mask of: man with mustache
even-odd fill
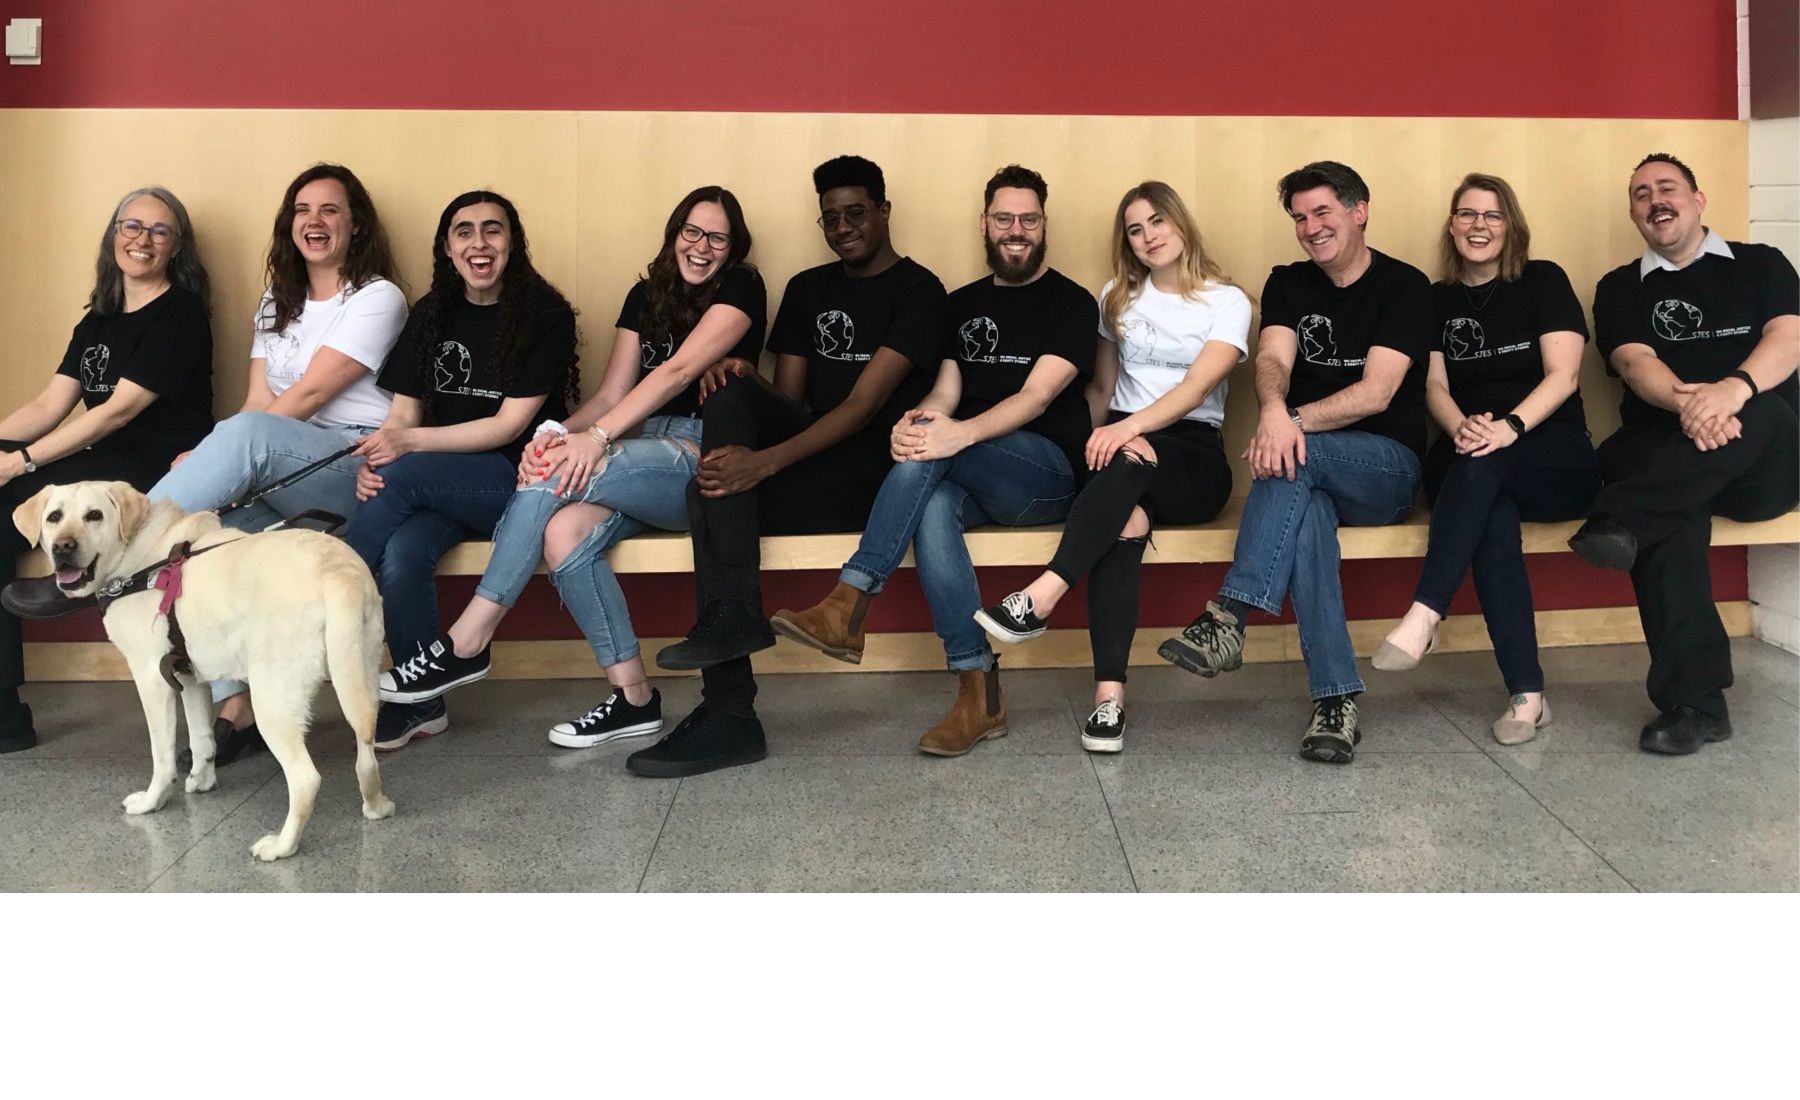
[[[1338,524],[1383,525],[1404,520],[1419,492],[1425,437],[1424,382],[1435,314],[1429,281],[1420,271],[1365,245],[1369,192],[1361,176],[1344,164],[1328,161],[1311,163],[1281,179],[1278,193],[1308,260],[1274,268],[1265,285],[1255,379],[1260,408],[1258,427],[1245,456],[1254,480],[1242,515],[1232,564],[1216,599],[1180,636],[1164,641],[1159,656],[1207,678],[1240,668],[1249,609],[1279,615],[1285,595],[1292,598],[1314,713],[1301,742],[1302,757],[1327,763],[1349,763],[1360,737],[1355,699],[1364,689],[1348,629],[1339,577]]]
[[[889,428],[931,388],[929,365],[937,354],[945,292],[938,278],[918,263],[897,253],[889,238],[890,208],[881,167],[860,156],[840,156],[818,166],[813,174],[824,241],[838,259],[797,274],[789,281],[766,344],[778,361],[772,385],[746,363],[703,384],[703,458],[687,493],[700,620],[686,639],[658,653],[663,668],[702,669],[702,702],[663,740],[628,757],[627,768],[638,775],[665,777],[692,775],[762,759],[766,738],[753,706],[757,690],[749,654],[775,644],[761,607],[759,535],[840,532],[861,530],[889,468]]]
[[[1667,153],[1652,153],[1638,164],[1627,186],[1631,218],[1648,246],[1641,257],[1609,272],[1598,283],[1594,302],[1595,344],[1624,385],[1620,429],[1597,449],[1604,486],[1589,519],[1568,544],[1593,565],[1630,571],[1651,656],[1646,689],[1660,714],[1641,729],[1640,746],[1644,751],[1683,755],[1732,735],[1723,690],[1733,682],[1729,643],[1712,596],[1708,558],[1713,514],[1745,522],[1770,519],[1791,510],[1800,496],[1800,435],[1796,423],[1796,368],[1800,363],[1800,277],[1781,251],[1766,245],[1725,241],[1701,221],[1707,201],[1689,167]]]
[[[974,615],[982,605],[975,572],[964,541],[964,529],[988,522],[1011,526],[1057,523],[1068,514],[1092,421],[1080,380],[1092,378],[1097,345],[1098,307],[1091,293],[1044,263],[1047,242],[1046,185],[1039,173],[1011,164],[995,174],[986,185],[981,227],[990,273],[948,296],[937,381],[928,396],[894,423],[889,445],[893,462],[856,551],[829,596],[809,610],[777,612],[771,622],[780,633],[844,661],[861,663],[866,611],[910,548],[950,670],[958,674],[958,695],[948,715],[921,738],[919,750],[937,756],[962,756],[983,740],[1005,735],[1007,722],[995,657]]]

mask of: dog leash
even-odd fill
[[[257,503],[270,494],[297,482],[338,460],[352,454],[360,444],[360,440],[279,479],[244,500],[232,502],[217,510],[216,514],[221,518]],[[341,526],[345,521],[334,513],[313,509],[292,518],[330,518],[336,521],[335,526]]]

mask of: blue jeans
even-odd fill
[[[268,413],[240,413],[218,423],[181,463],[162,477],[147,493],[151,501],[168,499],[187,512],[212,511],[246,497],[263,487],[357,441],[366,432],[321,428],[310,423]],[[227,528],[254,532],[304,510],[319,508],[350,519],[356,511],[355,478],[363,459],[348,455],[250,507],[236,511],[223,520]],[[215,701],[243,692],[246,685],[236,681],[215,681],[211,689]]]
[[[439,628],[435,575],[440,557],[459,542],[489,538],[516,487],[517,466],[506,454],[491,451],[480,453],[419,452],[404,456],[379,471],[386,484],[375,497],[361,504],[345,535],[346,541],[369,566],[379,584],[390,657],[401,664],[437,635]]]
[[[494,532],[494,550],[475,594],[507,608],[516,602],[542,557],[544,532],[554,513],[573,502],[605,505],[611,512],[549,576],[603,668],[638,656],[639,642],[632,627],[624,595],[605,553],[620,541],[649,529],[688,530],[685,488],[697,471],[701,423],[696,417],[651,417],[640,436],[623,440],[600,472],[591,476],[582,494],[571,498],[559,497],[555,481],[536,483],[516,492]]]
[[[864,592],[877,593],[903,559],[909,542],[914,548],[917,572],[951,671],[993,668],[994,659],[985,632],[972,618],[982,605],[976,576],[962,532],[985,522],[1019,526],[1054,523],[1066,517],[1075,492],[1075,478],[1063,451],[1043,436],[1019,431],[974,445],[950,459],[897,463],[882,483],[857,550],[841,571],[840,581]]]
[[[1406,518],[1420,490],[1421,460],[1411,449],[1389,437],[1353,430],[1306,433],[1306,462],[1292,482],[1279,477],[1254,480],[1245,506],[1230,568],[1219,593],[1275,615],[1280,612],[1284,595],[1292,598],[1312,699],[1364,691],[1348,629],[1339,575],[1340,553],[1337,530],[1340,523],[1356,526],[1388,525]]]

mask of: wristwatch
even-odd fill
[[[19,453],[23,460],[23,473],[35,473],[38,469],[37,464],[33,461],[26,448],[20,446]]]
[[[1288,406],[1287,411],[1289,417],[1295,426],[1303,432],[1305,431],[1303,420],[1299,411],[1296,407]]]
[[[1508,413],[1502,419],[1506,423],[1514,430],[1517,435],[1522,437],[1526,431],[1524,423],[1520,417],[1515,413]]]

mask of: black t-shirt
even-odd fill
[[[745,359],[754,365],[758,361],[766,327],[766,289],[759,272],[740,264],[718,277],[721,281],[708,306],[723,304],[733,306],[749,316],[751,323],[743,337],[721,358],[734,357]],[[647,283],[640,279],[628,292],[616,323],[617,327],[638,335],[641,349],[640,381],[661,364],[672,358],[693,328],[658,337],[646,331],[647,319],[643,316],[647,294]],[[697,381],[670,399],[652,416],[698,416],[700,409]]]
[[[1072,363],[1079,374],[1053,398],[1043,414],[1020,428],[1051,440],[1068,455],[1073,473],[1085,470],[1081,455],[1091,431],[1091,415],[1082,390],[1094,373],[1099,315],[1096,301],[1088,291],[1055,269],[1047,269],[1038,279],[1022,286],[1001,286],[987,275],[948,295],[940,358],[956,360],[962,376],[961,400],[953,415],[958,420],[972,419],[1020,391],[1040,356],[1053,355]]]
[[[457,301],[445,319],[430,369],[430,418],[434,427],[458,424],[493,417],[507,398],[547,395],[539,415],[531,420],[519,436],[496,449],[516,461],[542,418],[561,420],[568,415],[565,392],[566,372],[573,354],[575,321],[572,310],[565,304],[537,313],[530,321],[509,383],[503,389],[496,375],[493,351],[502,307]],[[420,311],[413,311],[377,377],[377,385],[391,393],[420,398],[427,382],[420,377],[418,350]]]
[[[1800,277],[1779,249],[1761,244],[1726,242],[1735,259],[1706,253],[1679,271],[1656,270],[1640,278],[1638,259],[1606,273],[1597,286],[1594,305],[1596,345],[1610,367],[1611,354],[1624,344],[1648,344],[1675,375],[1684,382],[1713,382],[1739,368],[1761,339],[1765,324],[1773,318],[1800,312]],[[1620,414],[1624,425],[1679,427],[1677,414],[1651,406],[1625,386]],[[1794,374],[1772,390],[1794,407],[1800,397]]]
[[[1460,283],[1438,283],[1433,286],[1437,326],[1432,350],[1443,353],[1450,395],[1466,416],[1488,413],[1497,418],[1509,413],[1544,380],[1540,338],[1549,332],[1577,332],[1586,340],[1588,332],[1580,303],[1564,271],[1552,261],[1531,260],[1516,281],[1496,280],[1473,288]],[[1585,418],[1580,393],[1576,392],[1545,420],[1585,430]]]
[[[77,324],[57,372],[80,382],[83,402],[90,409],[109,400],[118,381],[127,379],[155,394],[157,398],[109,436],[93,444],[95,450],[127,456],[132,460],[165,467],[175,456],[194,447],[212,429],[212,338],[209,319],[198,295],[175,284],[137,311],[103,315],[89,311]]]
[[[1298,346],[1289,384],[1288,403],[1295,408],[1332,395],[1361,380],[1370,347],[1386,347],[1409,357],[1411,366],[1386,410],[1342,428],[1384,435],[1423,453],[1425,440],[1424,384],[1432,341],[1433,305],[1429,280],[1416,268],[1371,249],[1371,266],[1350,286],[1338,288],[1317,265],[1307,260],[1274,268],[1263,289],[1261,328],[1284,327],[1295,331]]]
[[[804,271],[790,279],[767,342],[770,352],[806,358],[805,401],[814,415],[821,415],[840,405],[848,396],[878,348],[887,347],[907,359],[913,366],[871,421],[841,444],[853,455],[871,455],[886,471],[891,430],[902,414],[917,405],[931,387],[936,374],[946,292],[939,278],[910,258],[902,258],[886,270],[870,277],[850,277],[837,261]]]

